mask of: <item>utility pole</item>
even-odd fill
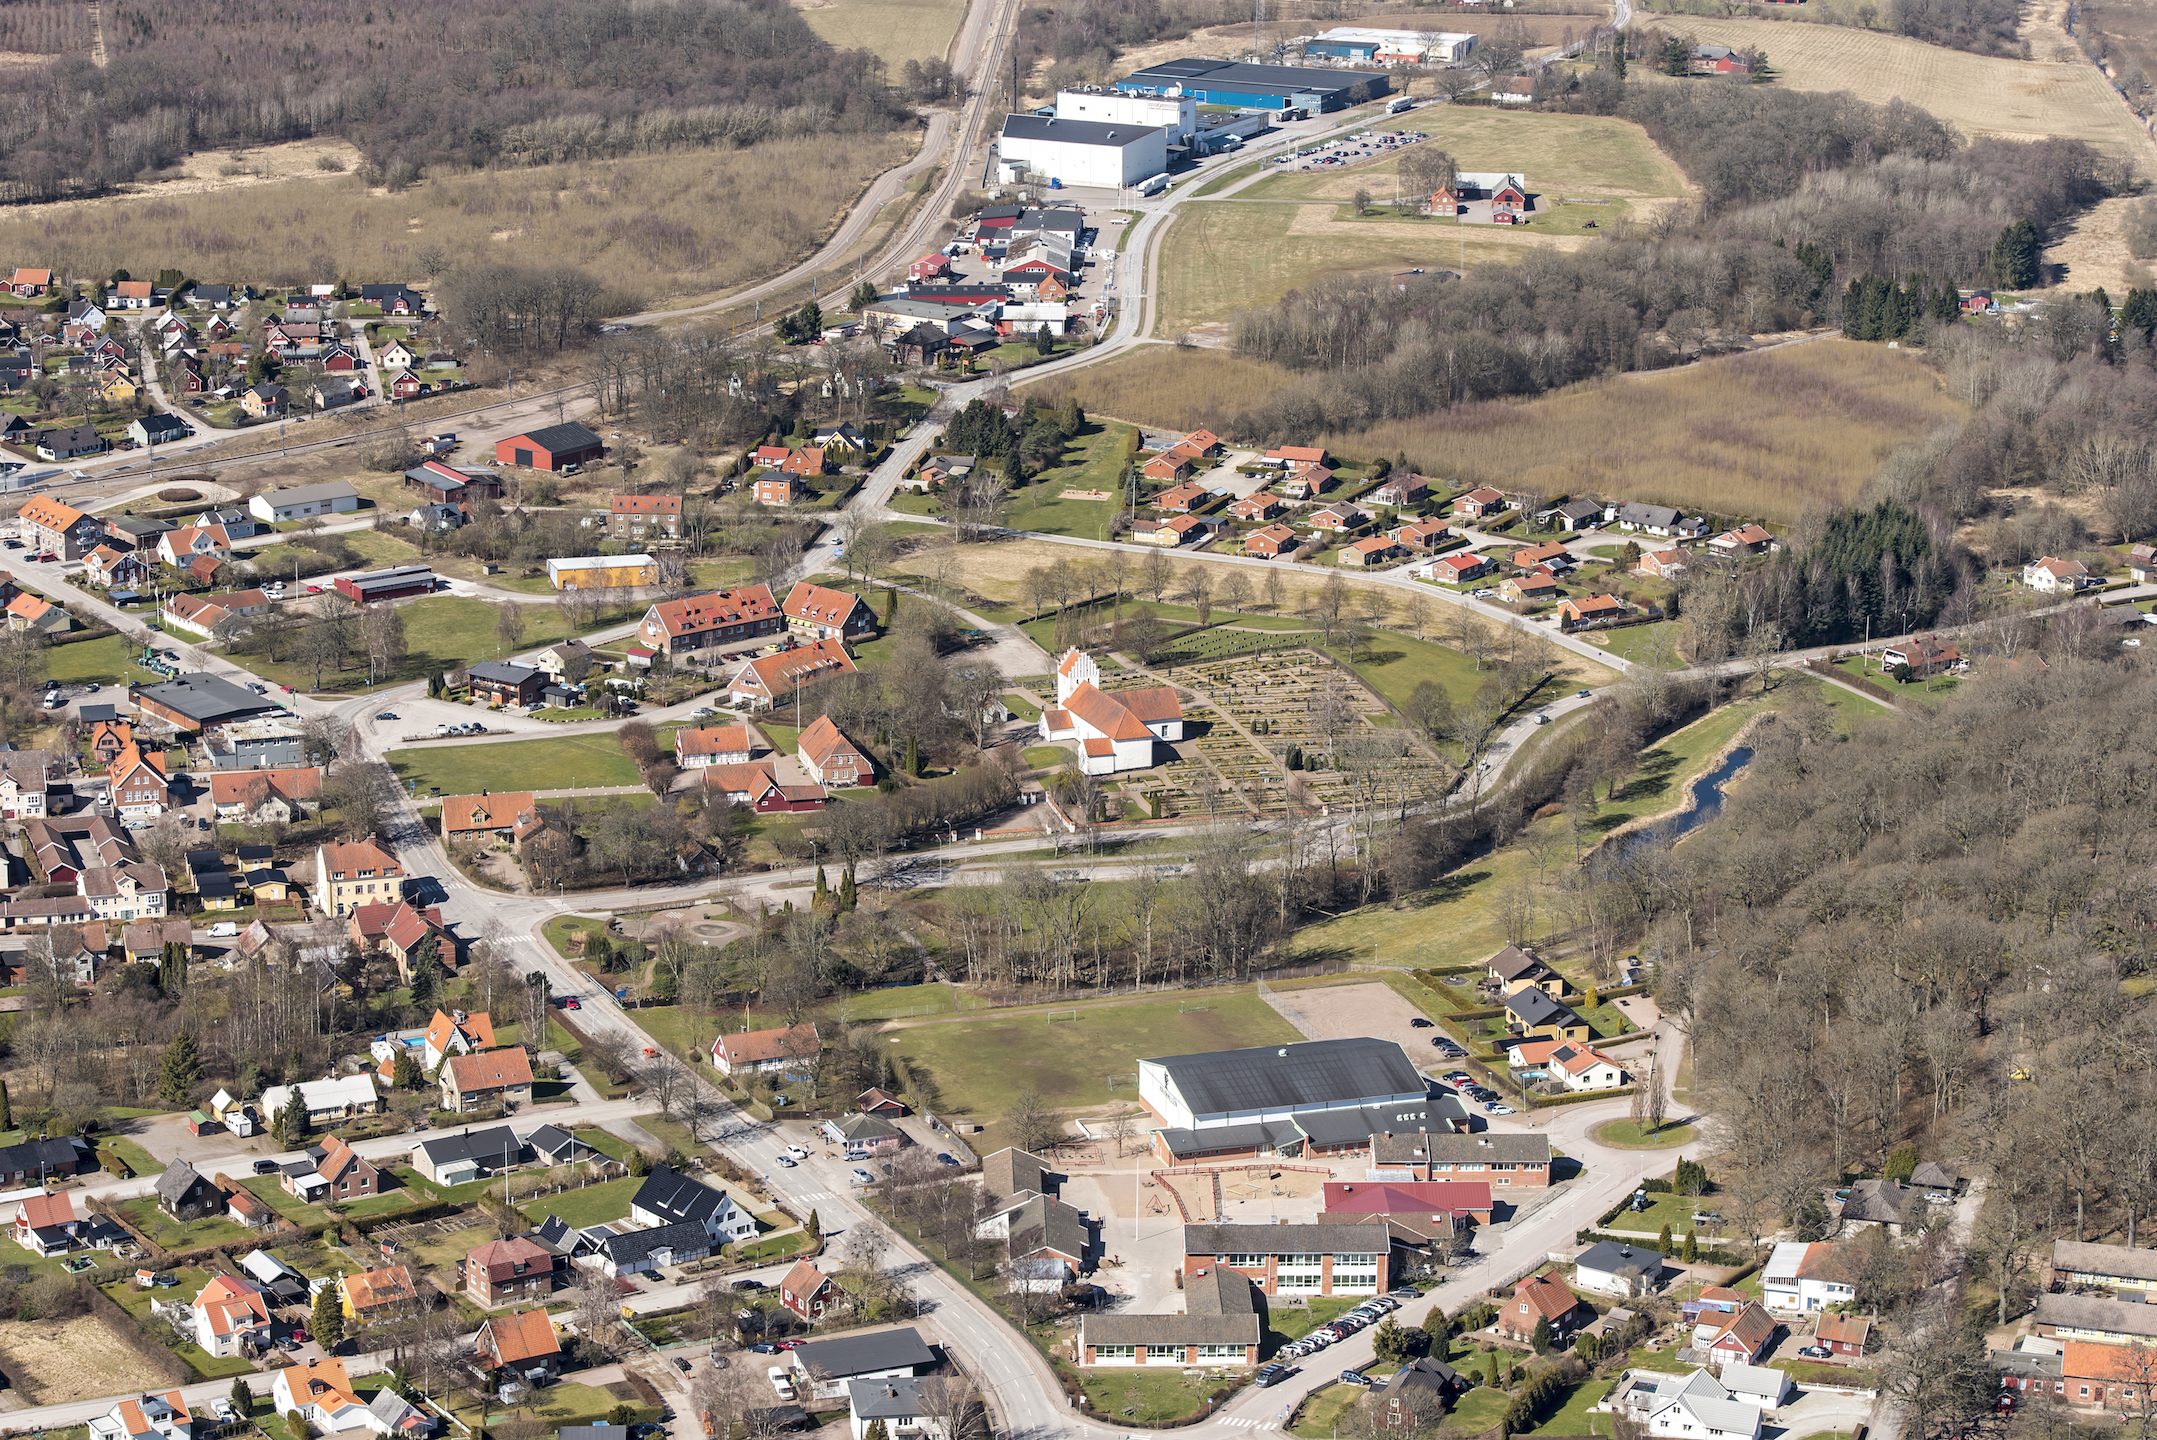
[[[1254,23],[1253,50],[1262,60],[1265,54],[1265,29],[1266,23],[1265,0],[1254,0]]]

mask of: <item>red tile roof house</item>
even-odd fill
[[[211,804],[218,819],[235,821],[253,818],[276,818],[286,823],[311,813],[319,804],[322,791],[322,773],[320,767],[294,767],[236,771],[215,770],[211,776]]]
[[[1507,507],[1503,494],[1489,487],[1480,487],[1452,500],[1452,513],[1456,516],[1476,518],[1501,512]]]
[[[1489,561],[1484,557],[1472,554],[1461,554],[1441,557],[1431,562],[1430,569],[1433,578],[1444,582],[1461,583],[1482,576],[1490,567]]]
[[[1887,669],[1907,665],[1913,675],[1921,676],[1936,674],[1954,667],[1961,659],[1958,647],[1951,643],[1941,643],[1936,635],[1916,638],[1902,644],[1883,650],[1881,659]]]
[[[1382,536],[1373,536],[1355,542],[1345,547],[1339,552],[1338,561],[1341,565],[1356,568],[1376,566],[1396,557],[1400,548],[1391,540]]]
[[[1707,542],[1709,548],[1725,555],[1754,554],[1770,548],[1774,543],[1772,535],[1759,525],[1748,524],[1716,536]]]
[[[756,585],[655,604],[648,610],[637,631],[640,642],[671,657],[688,652],[782,631],[787,622],[769,587]]]
[[[1243,546],[1245,555],[1263,558],[1278,558],[1281,554],[1291,553],[1298,547],[1299,541],[1296,532],[1285,524],[1275,523],[1245,536]]]
[[[821,809],[827,796],[821,786],[782,785],[777,782],[769,760],[764,762],[714,764],[703,769],[706,787],[723,792],[732,802],[746,805],[758,813],[786,813]]]
[[[1363,524],[1366,518],[1357,508],[1344,502],[1319,509],[1306,518],[1306,523],[1313,529],[1338,533],[1345,533]]]
[[[745,725],[687,729],[677,731],[674,738],[676,765],[682,769],[701,769],[715,765],[746,765],[757,746],[757,733]]]
[[[1569,598],[1560,602],[1558,610],[1561,625],[1568,626],[1617,619],[1628,613],[1627,607],[1613,596],[1604,594],[1578,598]]]
[[[1554,1275],[1546,1274],[1521,1282],[1516,1288],[1512,1297],[1502,1305],[1496,1327],[1500,1334],[1516,1340],[1532,1340],[1538,1321],[1548,1319],[1553,1336],[1564,1336],[1577,1325],[1593,1317],[1594,1312]]]
[[[484,841],[491,838],[512,839],[521,820],[537,811],[534,792],[500,792],[492,794],[445,797],[442,803],[441,834],[445,841],[468,840]]]
[[[798,739],[798,760],[803,770],[818,784],[830,788],[849,788],[869,783],[873,777],[873,766],[866,756],[845,736],[828,716],[821,716],[802,731]]]
[[[1858,1357],[1863,1355],[1869,1336],[1871,1321],[1822,1312],[1816,1322],[1814,1339],[1816,1346],[1827,1349],[1836,1356]]]
[[[711,1053],[714,1066],[722,1075],[776,1071],[815,1060],[821,1053],[820,1039],[815,1024],[798,1024],[792,1027],[722,1035],[712,1043]]]
[[[448,1058],[440,1069],[440,1085],[444,1109],[459,1112],[473,1110],[496,1101],[529,1101],[534,1078],[527,1054],[520,1045],[505,1048]]]
[[[2022,573],[2022,584],[2044,593],[2073,592],[2098,582],[2080,562],[2048,556],[2025,566]]]
[[[1708,1351],[1718,1363],[1754,1364],[1763,1356],[1779,1327],[1777,1322],[1761,1305],[1749,1303],[1734,1315],[1702,1311],[1692,1337],[1694,1348]]]
[[[856,673],[856,667],[841,641],[832,639],[755,659],[743,665],[729,684],[729,701],[753,710],[769,710],[801,689],[838,674]]]
[[[604,446],[599,436],[579,422],[568,422],[499,440],[496,445],[495,462],[554,472],[564,471],[568,466],[597,462],[604,455]]]
[[[791,474],[767,474],[753,482],[752,497],[759,504],[775,506],[786,506],[792,504],[801,497],[803,490],[799,480]]]
[[[1417,520],[1387,532],[1395,542],[1405,547],[1415,549],[1429,549],[1445,542],[1451,534],[1450,526],[1444,521],[1432,518]]]
[[[1188,482],[1161,493],[1150,502],[1153,508],[1167,514],[1189,514],[1193,507],[1205,503],[1209,493],[1204,487],[1192,482]]]
[[[1315,498],[1331,488],[1334,482],[1334,472],[1326,467],[1313,465],[1297,467],[1276,484],[1285,497],[1296,500]]]
[[[523,1235],[488,1242],[468,1252],[462,1263],[464,1291],[477,1302],[489,1306],[522,1299],[546,1296],[554,1291],[565,1260],[560,1254]]]
[[[1553,578],[1539,574],[1507,578],[1501,581],[1498,587],[1501,596],[1509,602],[1529,602],[1553,599],[1558,593],[1558,586]]]
[[[804,582],[796,582],[781,606],[789,632],[810,640],[851,637],[872,633],[875,628],[874,614],[868,604],[854,594]]]
[[[761,445],[751,451],[748,460],[749,467],[775,469],[783,463],[790,453],[788,447],[776,445]]]
[[[827,460],[825,449],[821,447],[803,447],[790,453],[779,467],[783,474],[794,476],[821,475],[827,473],[831,468]]]
[[[1149,458],[1142,467],[1142,472],[1146,479],[1181,481],[1191,470],[1191,457],[1186,453],[1176,450],[1170,450]],[[1188,487],[1179,486],[1178,491]]]
[[[1682,548],[1673,548],[1667,550],[1646,552],[1635,568],[1636,572],[1644,576],[1658,578],[1673,579],[1689,570],[1690,554]]]
[[[1268,521],[1282,509],[1280,498],[1263,490],[1249,496],[1237,499],[1228,506],[1227,513],[1233,519],[1251,522]]]
[[[1264,457],[1266,461],[1287,468],[1297,468],[1309,466],[1324,467],[1328,462],[1327,452],[1321,448],[1284,446],[1268,451]]]
[[[1457,1181],[1325,1183],[1321,1210],[1331,1216],[1375,1215],[1430,1219],[1438,1216],[1489,1224],[1495,1204],[1487,1181]]]
[[[683,497],[668,495],[616,495],[611,497],[609,521],[613,533],[642,539],[649,534],[679,538]]]
[[[1189,433],[1179,442],[1177,447],[1201,456],[1211,457],[1222,453],[1224,447],[1219,437],[1208,429],[1199,429]]]
[[[782,1307],[811,1323],[822,1319],[828,1306],[837,1300],[837,1290],[829,1276],[822,1273],[807,1259],[795,1262],[778,1286]]]

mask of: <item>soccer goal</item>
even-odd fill
[[[1196,1001],[1184,1001],[1179,1003],[1179,1013],[1201,1012],[1210,1011],[1214,1008],[1210,1002]]]
[[[1052,1024],[1062,1022],[1076,1022],[1079,1018],[1079,1012],[1075,1009],[1070,1010],[1052,1011],[1045,1016],[1046,1022]]]

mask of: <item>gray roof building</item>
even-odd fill
[[[2040,1293],[2033,1318],[2040,1334],[2069,1339],[2085,1339],[2117,1343],[2123,1340],[2157,1338],[2157,1306],[2096,1296],[2061,1293]]]
[[[189,672],[160,683],[134,690],[133,697],[139,705],[154,705],[181,716],[199,726],[225,724],[282,709],[275,702],[211,673]]]
[[[470,1160],[495,1171],[511,1168],[526,1159],[525,1147],[507,1125],[480,1130],[468,1130],[420,1142],[416,1148],[424,1153],[430,1165],[435,1168]]]
[[[1842,1220],[1889,1224],[1900,1224],[1906,1199],[1912,1192],[1912,1187],[1894,1180],[1871,1179],[1856,1181],[1842,1209]]]
[[[1026,1201],[1011,1215],[1009,1237],[1010,1254],[1017,1259],[1047,1253],[1062,1257],[1076,1266],[1082,1266],[1092,1242],[1091,1229],[1076,1208],[1052,1197],[1037,1195]]]
[[[1348,1038],[1139,1060],[1141,1094],[1165,1117],[1195,1128],[1280,1118],[1301,1112],[1424,1099],[1427,1084],[1397,1042],[1371,1038]]]
[[[2106,1285],[2125,1285],[2136,1288],[2157,1284],[2157,1250],[2063,1240],[2056,1240],[2053,1248],[2051,1266],[2057,1278],[2089,1284]]]
[[[1510,1016],[1525,1029],[1531,1030],[1549,1026],[1579,1025],[1584,1023],[1575,1011],[1538,989],[1526,988],[1507,996],[1504,1007]]]
[[[1014,1147],[1008,1147],[982,1158],[981,1172],[988,1195],[1001,1199],[1025,1192],[1049,1195],[1056,1187],[1050,1180],[1052,1173],[1038,1156]]]
[[[892,1422],[902,1423],[909,1429],[922,1413],[923,1401],[918,1377],[902,1376],[879,1379],[855,1380],[848,1382],[849,1407],[853,1416],[861,1421],[884,1420],[889,1428],[897,1428]]]
[[[1425,1133],[1397,1133],[1372,1137],[1372,1162],[1373,1166],[1432,1164],[1444,1169],[1459,1164],[1507,1163],[1517,1165],[1548,1166],[1551,1156],[1550,1143],[1546,1135],[1493,1132],[1478,1134],[1432,1131]]]
[[[913,1370],[936,1363],[936,1357],[913,1327],[876,1332],[851,1334],[803,1345],[792,1352],[796,1365],[815,1378],[840,1381],[885,1371]]]
[[[712,1251],[711,1239],[702,1225],[686,1222],[678,1222],[651,1228],[612,1233],[599,1240],[597,1248],[617,1269],[626,1270],[648,1263],[671,1264],[704,1257]]]
[[[1080,1319],[1081,1348],[1088,1345],[1257,1345],[1262,1329],[1248,1278],[1224,1266],[1212,1266],[1187,1278],[1185,1288],[1187,1312],[1181,1315],[1089,1314]]]

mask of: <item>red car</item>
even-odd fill
[[[581,1009],[581,1002],[575,997],[570,997],[564,1001],[564,1008],[568,1010],[577,1010]]]

